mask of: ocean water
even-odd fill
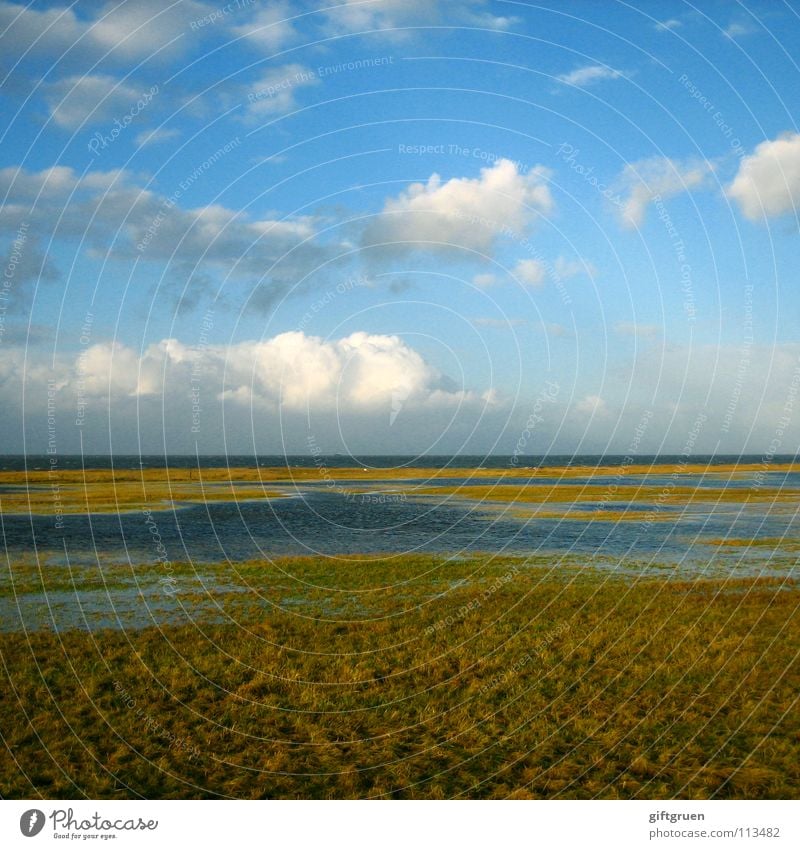
[[[336,454],[315,457],[308,455],[58,455],[59,469],[128,469],[173,467],[177,468],[260,467],[308,468],[323,465],[329,469],[356,466],[379,469],[416,467],[423,468],[489,468],[506,469],[513,465],[523,468],[578,466],[595,467],[603,465],[623,466],[626,460],[625,455],[520,455],[515,458],[510,455],[369,455],[359,456]],[[49,470],[51,458],[47,455],[0,455],[0,471]],[[712,465],[724,465],[734,463],[760,463],[761,455],[693,455],[688,462]],[[641,455],[636,458],[636,465],[672,466],[687,459],[679,455]],[[797,462],[796,455],[775,455],[773,463]]]

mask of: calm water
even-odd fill
[[[798,526],[797,508],[792,504],[696,504],[688,508],[636,501],[637,508],[651,511],[651,521],[607,521],[532,517],[528,508],[505,504],[475,503],[452,497],[420,498],[398,494],[399,482],[370,480],[368,471],[361,483],[371,489],[371,496],[348,497],[323,480],[280,487],[289,497],[267,501],[185,505],[152,514],[170,560],[210,562],[296,554],[321,554],[425,552],[572,553],[684,561],[693,557],[708,558],[708,540],[725,537],[753,538],[795,536]],[[10,555],[36,553],[46,561],[94,562],[99,557],[116,562],[153,562],[156,558],[152,533],[140,511],[120,514],[65,515],[60,529],[52,516],[7,515],[2,517],[3,544]],[[624,485],[668,486],[672,478],[655,470],[653,474],[564,479],[566,483],[598,488],[598,501],[574,505],[577,510],[603,509],[616,511],[626,506]],[[748,487],[753,485],[752,473],[683,475],[679,485]],[[428,467],[474,467],[479,460],[484,467],[508,468],[508,458],[437,458],[427,458]],[[800,494],[800,473],[769,472],[760,483]],[[412,458],[369,457],[371,468],[423,464],[423,460]],[[115,457],[112,464],[120,469],[159,464],[158,458]],[[457,486],[468,481],[467,477],[418,483],[425,486]],[[352,465],[353,458],[325,457],[327,468]],[[610,458],[572,457],[573,465],[596,465]],[[229,465],[254,465],[253,457],[227,457]],[[261,457],[258,463],[271,466],[288,463],[286,458]],[[314,466],[314,459],[288,458],[289,466]],[[549,485],[559,479],[552,476],[528,482],[530,486]],[[224,465],[225,457],[207,457],[203,466]],[[81,458],[59,458],[62,469],[73,463],[78,467]],[[1,466],[21,464],[24,459],[5,457]],[[96,458],[83,458],[89,467],[102,465]],[[564,464],[564,458],[548,458],[549,465]],[[31,469],[43,458],[27,457]],[[658,463],[668,466],[677,459],[664,457]],[[609,501],[610,484],[621,484]],[[569,512],[569,504],[546,507]],[[499,479],[490,477],[473,482],[489,484]],[[183,458],[184,465],[196,464],[196,458]],[[181,465],[177,458],[169,458],[170,465]],[[732,458],[716,458],[717,464]]]
[[[550,504],[545,509],[562,513],[557,518],[536,518],[532,506],[472,501],[445,495],[424,498],[399,492],[414,486],[457,486],[470,481],[467,477],[436,481],[372,481],[367,470],[361,483],[370,491],[366,496],[347,496],[323,480],[268,487],[284,491],[286,498],[248,502],[181,505],[152,515],[169,561],[202,564],[295,554],[318,554],[341,557],[353,553],[439,552],[455,555],[477,552],[546,555],[556,562],[579,564],[637,575],[792,575],[798,558],[791,544],[800,538],[800,473],[768,472],[759,483],[799,495],[787,502],[695,504],[689,507],[636,501],[637,509],[649,510],[650,521],[566,518],[571,510],[619,511],[627,506],[625,488],[643,484],[665,488],[674,480],[656,468],[651,474],[569,478],[562,482],[597,489],[597,500],[575,504]],[[160,559],[152,531],[141,511],[119,514],[65,515],[59,528],[53,516],[0,515],[0,528],[8,558],[35,556],[46,568],[112,563],[157,563]],[[0,631],[25,628],[135,627],[215,615],[213,602],[195,604],[190,612],[153,586],[125,590],[40,594],[0,597]],[[329,457],[321,460],[329,470],[358,463],[369,469],[402,466],[508,468],[509,458],[361,458]],[[749,487],[755,482],[752,472],[682,475],[679,485]],[[531,465],[586,465],[612,464],[609,458],[531,458]],[[753,539],[775,538],[781,541],[777,546],[721,547],[711,542],[723,538]],[[163,458],[114,457],[114,468],[163,467]],[[313,467],[314,458],[257,458],[262,466]],[[87,468],[112,467],[111,459],[83,458]],[[24,468],[23,458],[0,458],[1,468]],[[253,458],[227,457],[230,466],[255,466]],[[59,458],[60,468],[81,468],[81,458]],[[170,466],[195,466],[196,458],[169,458]],[[225,465],[225,457],[202,458],[204,467]],[[28,468],[46,467],[46,458],[27,457]],[[555,475],[526,483],[539,487],[559,480]],[[658,465],[673,466],[677,458],[660,458]],[[500,478],[488,477],[471,482],[490,484]],[[733,458],[715,458],[718,465]]]

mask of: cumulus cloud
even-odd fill
[[[239,91],[239,95],[246,105],[245,116],[252,120],[260,119],[294,110],[296,106],[295,93],[302,88],[316,85],[320,82],[314,71],[296,62],[269,69],[251,85]]]
[[[554,266],[554,270],[557,277],[561,279],[568,279],[583,274],[593,277],[597,274],[597,270],[593,263],[586,260],[567,259],[560,255],[555,261]]]
[[[593,416],[604,415],[608,410],[606,401],[600,396],[595,394],[591,394],[586,396],[575,404],[575,411],[580,414],[587,416]]]
[[[70,76],[46,85],[43,91],[54,122],[65,129],[76,129],[82,125],[117,119],[122,123],[128,115],[128,122],[136,117],[130,117],[133,112],[139,114],[153,98],[149,87],[139,88],[121,82],[111,76],[103,74]]]
[[[777,138],[763,142],[757,146],[752,154],[742,159],[736,176],[726,190],[726,195],[736,201],[744,215],[751,220],[777,216],[791,212],[796,214],[800,199],[800,133],[785,133]]]
[[[683,161],[662,157],[654,157],[628,164],[616,180],[620,194],[626,195],[620,212],[622,223],[628,227],[637,227],[641,225],[649,205],[656,199],[666,199],[702,186],[707,183],[714,170],[714,165],[706,160],[687,160]]]
[[[544,284],[547,274],[547,270],[545,264],[535,259],[525,259],[519,261],[514,267],[512,272],[515,278],[526,286],[533,288],[538,288]]]
[[[293,41],[297,35],[291,19],[291,8],[288,2],[271,2],[268,7],[260,9],[248,23],[232,27],[232,31],[236,35],[244,38],[253,46],[267,53],[274,53]]]
[[[357,332],[341,339],[325,340],[298,333],[281,334],[268,339],[197,347],[168,338],[139,350],[118,342],[97,342],[79,354],[58,353],[54,363],[52,351],[8,347],[0,365],[0,404],[6,413],[6,450],[20,450],[24,431],[29,452],[47,445],[45,406],[50,385],[57,388],[56,411],[59,450],[105,451],[144,450],[200,450],[216,453],[227,450],[245,451],[307,453],[311,443],[327,452],[349,450],[367,453],[394,452],[405,453],[436,448],[446,452],[457,450],[483,427],[495,433],[504,427],[508,411],[496,390],[473,391],[456,384],[399,337]],[[23,417],[21,401],[24,387],[26,403]]]
[[[80,370],[85,394],[92,396],[117,395],[132,395],[137,392],[139,363],[136,353],[131,349],[117,342],[94,344],[87,348],[76,367],[76,373]]]
[[[584,87],[595,84],[604,80],[618,79],[624,76],[621,72],[607,66],[594,64],[579,67],[567,73],[557,76],[557,80],[562,83],[578,87]]]
[[[65,369],[64,384],[74,383],[80,376],[84,393],[93,396],[160,396],[172,385],[189,385],[192,370],[203,375],[204,389],[219,398],[296,411],[341,406],[366,410],[387,409],[394,395],[400,395],[410,403],[455,404],[480,397],[457,387],[398,336],[373,334],[359,331],[337,340],[327,340],[295,330],[263,340],[195,348],[170,338],[148,346],[141,354],[118,342],[98,343],[87,348]]]
[[[0,232],[15,233],[21,219],[28,222],[31,236],[78,240],[97,256],[110,259],[138,259],[170,264],[211,265],[236,278],[261,281],[264,290],[252,305],[266,308],[275,296],[298,284],[320,266],[335,259],[341,250],[334,241],[322,244],[314,238],[317,220],[309,216],[283,217],[268,215],[257,219],[219,204],[183,208],[174,196],[167,197],[138,185],[136,175],[121,170],[91,171],[83,175],[63,165],[36,172],[20,168],[0,168],[0,195],[7,199],[0,211]],[[69,202],[70,215],[63,215],[64,205]]]
[[[7,61],[20,59],[24,54],[51,56],[60,61],[95,61],[106,56],[113,61],[126,62],[151,56],[163,57],[181,52],[192,40],[181,37],[194,21],[209,13],[213,6],[192,0],[166,4],[157,0],[139,0],[135,2],[120,3],[114,0],[104,4],[90,4],[90,13],[86,14],[86,3],[38,8],[36,4],[0,2],[0,50]]]
[[[457,416],[477,418],[498,404],[496,392],[474,392],[455,384],[400,337],[359,331],[338,339],[328,340],[298,332],[286,332],[267,339],[192,347],[175,339],[164,339],[139,351],[118,341],[96,343],[72,355],[11,348],[0,362],[0,404],[21,423],[21,397],[25,386],[31,439],[42,418],[40,406],[50,385],[58,387],[59,435],[62,446],[78,432],[69,429],[79,408],[86,440],[102,440],[112,424],[117,439],[138,439],[138,433],[149,445],[160,433],[173,435],[184,448],[193,441],[191,425],[202,419],[208,444],[220,449],[223,432],[229,437],[251,426],[255,439],[270,438],[272,451],[286,438],[296,450],[309,450],[298,437],[311,431],[321,438],[341,438],[341,428],[369,439],[414,439],[427,432],[433,438]]]
[[[502,232],[519,233],[531,224],[537,215],[546,215],[553,210],[553,199],[547,182],[548,170],[540,166],[523,173],[513,161],[502,159],[490,167],[483,168],[478,178],[454,178],[444,182],[438,174],[433,174],[426,183],[414,183],[397,197],[387,200],[381,214],[366,227],[363,237],[363,245],[389,244],[400,250],[426,249],[431,250],[453,247],[461,247],[484,253],[489,253]]]
[[[479,288],[483,289],[487,289],[497,285],[498,280],[495,274],[489,272],[476,274],[472,279],[472,283]]]
[[[52,350],[6,346],[0,364],[0,406],[5,414],[7,450],[21,450],[21,387],[27,386],[24,425],[29,451],[47,444],[44,409],[48,379],[59,388],[57,403],[59,449],[78,449],[77,430],[70,430],[75,413],[79,380],[86,407],[84,449],[103,450],[111,433],[116,450],[162,450],[165,439],[170,450],[192,450],[197,438],[208,452],[252,450],[254,444],[264,453],[308,451],[307,437],[311,432],[325,451],[416,452],[435,445],[444,454],[469,447],[472,452],[513,450],[539,390],[535,384],[515,400],[492,389],[468,389],[454,383],[399,337],[358,332],[334,341],[290,332],[262,340],[194,347],[168,338],[141,351],[119,343],[97,342],[83,355],[59,353],[54,364]],[[569,453],[580,443],[582,452],[626,454],[634,431],[648,414],[641,452],[681,453],[693,432],[693,449],[699,453],[792,453],[800,439],[796,400],[800,381],[800,344],[786,343],[772,346],[643,346],[635,359],[605,372],[602,389],[586,377],[555,374],[561,389],[537,430],[539,443],[557,453]],[[201,435],[192,433],[193,386],[200,386]]]

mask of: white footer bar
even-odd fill
[[[588,847],[592,849],[641,849],[645,847],[773,847],[783,849],[800,847],[800,801],[721,801],[701,802],[599,801],[173,801],[28,801],[0,801],[0,845],[7,847],[86,843],[130,847],[222,846],[226,849],[254,846],[320,849],[393,849],[520,847]]]

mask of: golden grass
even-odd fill
[[[578,466],[531,469],[512,467],[501,469],[454,469],[398,468],[394,469],[250,467],[191,469],[180,468],[124,470],[103,469],[0,472],[0,485],[20,487],[0,494],[0,514],[25,513],[44,514],[169,509],[177,502],[236,501],[279,497],[283,494],[265,484],[335,484],[353,495],[366,491],[352,485],[365,480],[420,482],[422,486],[406,489],[402,495],[451,497],[523,503],[557,503],[591,501],[651,501],[668,505],[696,502],[796,502],[797,494],[776,487],[724,488],[725,478],[740,473],[765,470],[761,464],[710,466],[695,464],[673,466],[582,467]],[[649,474],[675,476],[675,482],[687,475],[706,473],[720,478],[720,487],[705,488],[676,484],[654,486],[632,482],[629,476]],[[559,482],[529,486],[519,483],[477,484],[462,486],[425,487],[432,480],[455,478],[514,480],[518,479],[557,478]],[[614,488],[569,483],[572,478],[612,476]],[[624,510],[612,515],[583,515],[575,512],[567,518],[636,519]],[[772,471],[798,471],[800,465],[776,464],[768,467]],[[242,482],[255,484],[251,487],[240,486]]]
[[[54,487],[51,480],[46,484],[32,482],[16,491],[0,493],[0,512],[5,514],[28,513],[49,515],[94,512],[124,512],[147,509],[152,510],[172,509],[176,504],[224,501],[233,502],[281,497],[285,493],[256,486],[243,487],[210,482],[168,482],[144,480],[115,480],[109,483],[98,481],[88,481],[84,483],[59,483]]]
[[[178,798],[530,797],[535,798],[796,798],[800,787],[800,616],[800,589],[791,581],[749,579],[687,582],[603,577],[573,564],[556,571],[518,559],[473,558],[463,561],[407,556],[336,561],[308,558],[246,564],[237,570],[249,593],[221,593],[217,602],[238,624],[192,623],[124,632],[0,634],[2,737],[7,747],[0,760],[0,794],[5,797]]]
[[[610,494],[604,487],[595,485],[543,484],[530,486],[520,485],[496,484],[492,485],[477,485],[424,487],[412,490],[406,490],[406,494],[418,496],[454,497],[480,501],[485,500],[504,503],[605,502],[613,504],[618,502],[635,501],[648,502],[652,504],[681,506],[692,503],[761,503],[765,502],[796,503],[800,500],[800,492],[776,487],[744,488],[633,485],[619,486]],[[594,513],[598,517],[603,517],[602,513]]]
[[[723,547],[764,548],[782,548],[788,550],[797,550],[800,546],[800,544],[796,538],[788,536],[781,537],[737,538],[732,537],[726,538],[716,538],[707,540],[705,544]]]
[[[578,466],[542,467],[531,469],[517,466],[498,469],[401,467],[397,468],[329,467],[324,468],[250,467],[187,468],[99,469],[42,471],[0,471],[0,484],[44,483],[56,480],[61,483],[110,483],[127,481],[168,482],[212,481],[309,482],[322,480],[325,472],[338,481],[358,481],[365,478],[395,480],[407,479],[488,478],[504,477],[515,478],[560,478],[605,476],[622,477],[647,474],[666,475],[688,475],[705,474],[723,476],[753,471],[800,472],[800,464],[780,463],[770,464],[766,470],[763,464],[743,464],[710,465],[700,464],[605,466]]]

